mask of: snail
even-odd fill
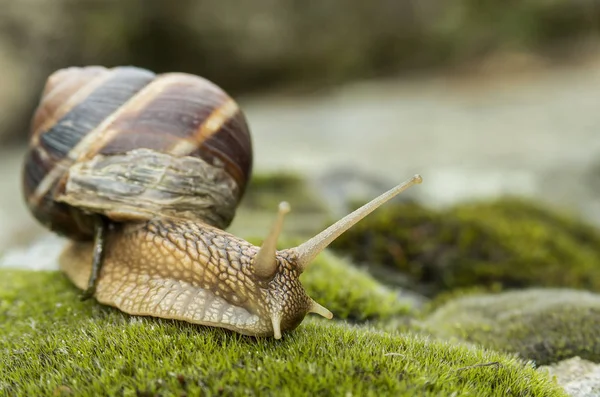
[[[289,205],[285,201],[280,204],[271,230],[259,248],[225,231],[232,221],[252,172],[252,141],[245,115],[234,100],[217,85],[201,77],[184,73],[156,74],[143,68],[87,66],[60,69],[49,76],[32,120],[29,145],[24,159],[22,189],[28,207],[34,218],[54,233],[67,237],[69,241],[59,257],[60,269],[74,285],[83,290],[82,299],[91,298],[132,315],[158,317],[223,328],[245,335],[280,339],[283,333],[295,329],[310,312],[331,319],[334,314],[307,295],[298,278],[314,258],[342,233],[385,202],[421,180],[418,174],[348,215],[297,247],[277,251],[277,243]]]

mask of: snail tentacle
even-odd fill
[[[282,202],[279,204],[277,217],[271,231],[263,243],[260,249],[253,260],[254,273],[261,278],[271,278],[277,270],[277,259],[276,255],[278,239],[283,227],[284,216],[290,211],[290,205],[286,202]]]
[[[309,310],[310,313],[314,313],[320,315],[325,318],[330,319],[334,318],[333,317],[333,313],[323,306],[316,302],[316,301],[312,300],[310,309]]]
[[[306,242],[295,248],[294,248],[298,255],[297,266],[302,273],[317,255],[342,234],[366,216],[385,203],[415,184],[420,184],[423,178],[417,174],[408,180],[387,191],[363,206],[349,214]]]

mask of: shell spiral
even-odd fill
[[[252,142],[246,118],[234,100],[215,84],[201,77],[183,73],[158,74],[136,67],[94,67],[60,69],[49,77],[32,122],[29,148],[25,158],[22,179],[23,193],[30,210],[37,220],[55,232],[76,240],[90,239],[93,235],[90,214],[99,214],[115,221],[143,220],[162,215],[198,220],[220,228],[228,227],[234,216],[236,208],[243,195],[252,170]]]

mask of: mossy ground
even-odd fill
[[[400,299],[399,294],[395,291],[381,284],[366,272],[360,270],[347,261],[327,251],[317,257],[306,272],[302,274],[300,280],[310,296],[318,302],[324,305],[334,313],[337,318],[346,319],[353,322],[360,322],[372,320],[386,320],[396,316],[403,316],[411,314],[414,308],[413,302],[409,299]]]
[[[466,204],[438,213],[409,202],[383,207],[362,221],[333,245],[344,255],[326,249],[300,278],[309,295],[335,313],[333,322],[311,316],[280,341],[247,337],[219,329],[166,320],[129,316],[93,301],[79,302],[79,293],[60,272],[0,271],[0,395],[139,395],[146,396],[237,395],[299,395],[496,396],[565,396],[562,390],[523,359],[530,359],[541,365],[577,355],[590,360],[600,361],[600,295],[579,291],[538,289],[481,296],[486,291],[515,287],[564,285],[600,290],[600,232],[583,223],[526,201],[506,199],[494,203]],[[289,200],[298,218],[287,219],[279,248],[288,248],[304,242],[306,231],[315,229],[315,220],[328,218],[323,205],[311,194],[305,182],[289,175],[259,177],[241,208],[242,227],[233,231],[259,246],[269,230],[280,200]],[[418,307],[427,297],[403,298],[405,291],[382,283],[344,258],[347,254],[357,262],[382,264],[387,271],[385,281],[402,280],[404,286],[435,297],[425,310]]]
[[[354,261],[383,267],[403,274],[405,278],[403,286],[416,289],[428,295],[458,288],[483,287],[520,288],[531,286],[566,287],[600,290],[600,232],[587,224],[536,203],[514,198],[505,198],[494,202],[466,203],[440,211],[431,210],[413,203],[400,203],[379,209],[334,242],[331,248],[351,255]]]
[[[535,361],[539,366],[578,356],[591,361],[600,362],[600,295],[583,291],[564,289],[531,289],[493,294],[477,294],[451,300],[434,311],[422,324],[423,329],[446,340],[456,338],[497,350],[518,353],[521,357]]]
[[[218,329],[159,319],[132,317],[92,301],[78,301],[79,292],[59,272],[35,272],[0,270],[0,370],[0,394],[15,396],[67,395],[180,396],[203,395],[324,395],[466,396],[567,396],[547,376],[514,357],[467,345],[430,340],[413,334],[392,335],[371,329],[311,317],[281,340],[253,338]],[[475,367],[470,366],[498,361],[498,365]]]

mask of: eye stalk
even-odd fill
[[[284,216],[290,211],[290,205],[286,202],[282,202],[279,204],[277,217],[271,230],[255,257],[253,263],[254,273],[261,278],[268,279],[274,275],[277,269],[277,262],[276,255],[278,239],[283,227]]]
[[[297,254],[297,265],[300,272],[303,272],[308,266],[312,260],[336,239],[354,225],[376,209],[413,185],[422,183],[422,177],[418,174],[384,193],[338,221],[314,237],[297,247],[293,248]]]

